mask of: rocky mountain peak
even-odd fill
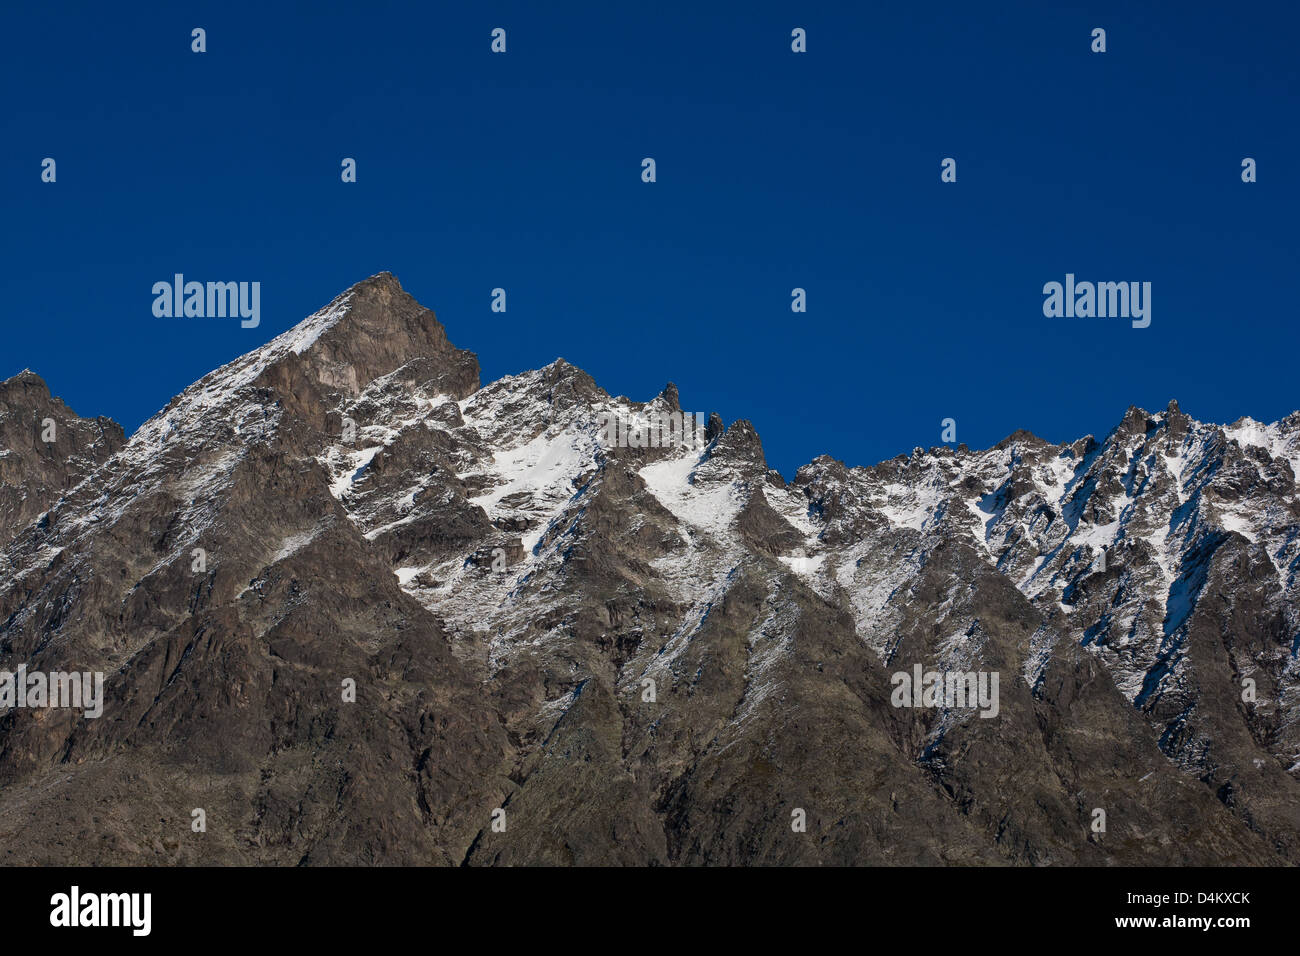
[[[1116,427],[1116,433],[1132,436],[1136,436],[1144,434],[1157,423],[1147,411],[1134,405],[1128,408],[1120,422]]]
[[[27,369],[0,383],[0,541],[8,541],[18,530],[50,507],[66,491],[76,486],[125,443],[122,427],[107,417],[81,418],[59,398],[52,396],[44,379]]]
[[[1040,438],[1032,432],[1024,429],[1018,429],[993,446],[998,450],[1001,450],[1018,446],[1023,446],[1034,449],[1040,449],[1049,443]]]
[[[729,480],[756,481],[765,478],[768,469],[760,438],[752,423],[742,419],[732,423],[711,445],[705,460],[697,471],[697,477],[715,480]]]
[[[0,382],[0,396],[19,389],[34,388],[42,390],[48,395],[48,388],[44,380],[30,369],[26,368],[7,379]]]
[[[290,351],[300,356],[321,385],[355,395],[375,380],[419,359],[439,359],[447,365],[446,383],[458,397],[464,397],[479,387],[478,361],[472,353],[455,349],[434,313],[405,292],[395,277],[386,271],[354,285],[320,311],[281,337],[290,343]]]

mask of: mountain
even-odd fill
[[[818,457],[788,483],[767,466],[755,427],[710,416],[700,443],[611,443],[606,423],[680,413],[676,386],[644,403],[610,395],[564,360],[480,387],[477,358],[453,346],[439,321],[385,272],[358,284],[281,337],[200,379],[126,440],[112,423],[75,418],[28,372],[0,386],[0,670],[103,672],[103,716],[68,708],[10,707],[0,722],[0,844],[6,864],[1278,864],[1300,860],[1298,613],[1300,414],[1275,423],[1200,424],[1172,405],[1155,415],[1132,407],[1109,435],[1056,446],[1019,431],[992,449],[934,448],[861,469]],[[920,672],[997,676],[996,707],[900,706],[899,676]],[[75,438],[47,447],[31,429],[53,407]]]

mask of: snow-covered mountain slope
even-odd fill
[[[1186,681],[1195,610],[1215,587],[1249,588],[1268,638],[1256,643],[1234,634],[1233,672],[1258,680],[1260,698],[1248,710],[1275,758],[1291,766],[1300,754],[1296,724],[1297,562],[1300,557],[1300,519],[1293,458],[1300,415],[1265,427],[1246,422],[1224,427],[1195,422],[1174,405],[1154,416],[1134,407],[1100,444],[1090,437],[1058,447],[1021,433],[985,452],[939,448],[851,472],[823,459],[801,470],[798,480],[826,520],[823,540],[852,539],[880,520],[918,537],[963,539],[1030,598],[1048,620],[1075,634],[1079,643],[1102,658],[1124,696],[1148,713],[1163,716],[1162,732],[1192,722],[1197,702]],[[863,623],[869,625],[875,604],[892,593],[885,576],[877,600],[856,600]],[[1172,732],[1162,741],[1171,756],[1190,743]]]
[[[384,273],[357,285],[286,334],[198,381],[5,543],[0,564],[0,663],[95,668],[109,672],[105,719],[0,717],[0,820],[81,833],[101,804],[119,807],[113,834],[87,859],[315,862],[1268,862],[1300,854],[1295,481],[1300,415],[1272,424],[1201,425],[1171,406],[1155,416],[1132,408],[1109,437],[1056,446],[1019,432],[989,451],[936,448],[860,469],[819,457],[788,483],[768,468],[753,425],[710,418],[700,442],[617,442],[604,425],[680,414],[674,385],[646,403],[612,396],[564,360],[480,387],[475,357],[452,346],[434,316]],[[1000,674],[1000,708],[991,720],[951,707],[912,710],[891,705],[891,674],[914,667]],[[201,850],[171,840],[168,819],[212,800],[230,826]],[[38,786],[54,788],[78,809],[60,822],[27,797]],[[1107,808],[1114,837],[1099,839],[1088,825],[1095,807]],[[493,808],[505,806],[512,822],[504,834],[487,827]],[[790,830],[791,808],[808,811],[808,834]],[[339,704],[343,678],[357,681],[356,703]]]

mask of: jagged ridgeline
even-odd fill
[[[357,284],[283,336],[202,378],[127,438],[110,420],[79,418],[27,371],[0,386],[0,669],[12,677],[0,694],[0,852],[4,863],[145,864],[1270,864],[1300,860],[1300,685],[1297,680],[1300,422],[1200,424],[1173,405],[1154,415],[1133,407],[1106,438],[1056,446],[1019,432],[987,451],[942,447],[860,469],[819,457],[788,483],[767,467],[755,428],[684,410],[673,385],[646,404],[611,396],[565,361],[481,386],[476,356],[453,346],[436,318],[386,273]],[[100,706],[58,706],[73,674],[104,674]]]

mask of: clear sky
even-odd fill
[[[685,409],[753,420],[773,465],[787,475],[821,452],[861,465],[940,442],[940,420],[954,417],[959,441],[986,447],[1020,427],[1057,441],[1109,430],[1130,404],[1162,409],[1172,397],[1198,419],[1277,418],[1300,407],[1296,370],[1300,112],[1300,14],[1295,3],[707,3],[264,3],[6,4],[0,36],[0,208],[4,260],[0,378],[30,366],[82,415],[109,414],[131,430],[199,376],[285,330],[355,281],[388,269],[443,321],[453,342],[478,353],[485,381],[563,358],[586,369],[609,392],[646,400],[675,380]],[[151,286],[179,272],[199,281],[261,281],[262,323],[153,317]],[[1069,273],[1081,280],[1152,282],[1152,325],[1139,330],[1123,319],[1044,318],[1042,286]],[[807,289],[807,313],[791,313],[792,288]],[[341,182],[342,158],[357,159],[357,183]],[[507,30],[507,53],[489,51],[494,27]],[[207,53],[191,53],[192,28],[206,29]],[[957,160],[957,182],[939,181],[944,157]],[[1242,158],[1256,159],[1258,182],[1242,183]],[[507,312],[490,311],[494,287],[507,289]],[[793,28],[807,30],[807,53],[791,52]],[[642,158],[656,159],[657,182],[641,182]],[[1091,53],[1093,28],[1105,28],[1107,52]],[[56,159],[56,183],[41,182],[43,158]]]

